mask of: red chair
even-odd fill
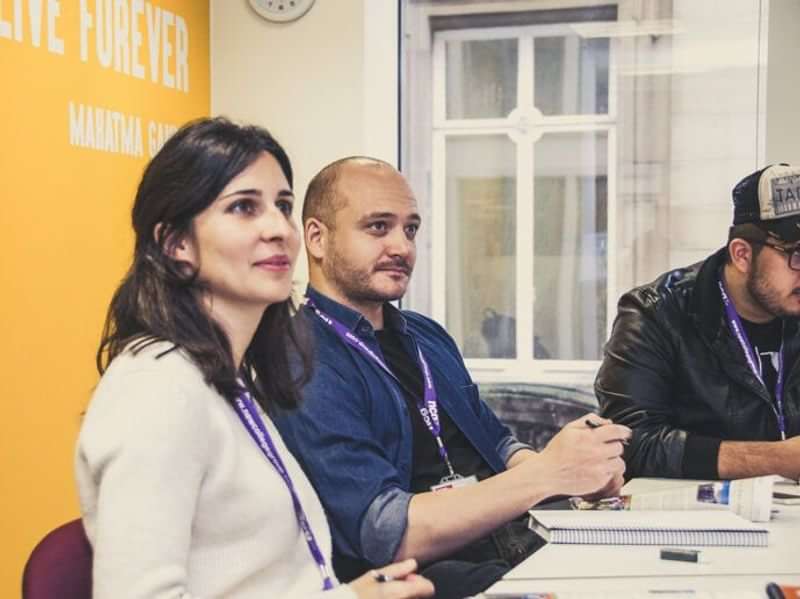
[[[45,536],[33,550],[25,566],[22,583],[22,599],[91,599],[92,591],[92,549],[85,534],[81,519],[77,519],[60,526]]]

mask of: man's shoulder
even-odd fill
[[[642,310],[649,313],[672,312],[684,313],[690,310],[691,303],[697,288],[708,283],[705,279],[711,267],[710,261],[714,259],[714,255],[704,260],[688,266],[672,269],[661,274],[652,281],[634,288],[622,296],[620,304],[632,303]]]
[[[295,315],[296,327],[302,330],[307,342],[312,349],[315,368],[319,364],[337,363],[348,356],[346,349],[347,345],[332,327],[319,318],[308,305],[301,305]]]
[[[432,344],[444,344],[448,346],[455,346],[455,342],[443,326],[434,319],[415,311],[409,310],[402,310],[401,312],[407,323],[409,332],[417,338]]]
[[[312,398],[324,396],[329,390],[346,388],[350,390],[348,397],[353,400],[367,393],[375,378],[382,376],[380,369],[373,368],[359,355],[359,351],[351,347],[334,329],[317,316],[309,306],[302,305],[295,316],[312,351],[311,378],[301,391],[306,404]]]
[[[428,331],[435,334],[447,334],[444,328],[435,320],[421,313],[406,309],[402,309],[401,313],[408,323],[409,327],[413,327],[416,329]]]

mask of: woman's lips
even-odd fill
[[[254,263],[255,266],[266,270],[277,271],[286,271],[290,269],[291,263],[287,255],[275,255],[263,260],[258,261]]]

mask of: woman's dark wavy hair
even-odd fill
[[[297,406],[300,388],[308,379],[311,362],[307,336],[301,333],[293,316],[295,309],[290,298],[267,308],[245,353],[241,370],[236,371],[228,338],[219,325],[211,319],[202,302],[203,287],[195,272],[187,272],[186,265],[171,258],[173,244],[192,233],[193,219],[215,200],[229,182],[257,159],[263,151],[275,157],[291,188],[294,175],[287,154],[267,130],[254,126],[240,126],[223,117],[195,120],[185,125],[170,138],[147,166],[138,188],[132,212],[132,222],[136,238],[133,262],[111,301],[96,358],[98,371],[102,374],[114,358],[130,345],[134,353],[159,340],[166,340],[185,351],[199,367],[208,383],[212,385],[230,402],[241,392],[237,379],[240,375],[264,409],[276,405],[284,409]]]

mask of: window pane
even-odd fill
[[[596,360],[601,358],[601,345],[606,335],[607,193],[607,132],[585,132],[584,133],[546,134],[534,146],[534,356],[539,359]]]
[[[466,358],[516,358],[515,301],[516,275],[515,259],[516,249],[516,148],[506,135],[450,136],[446,142],[447,252],[447,279],[446,283],[447,327],[458,343]]]
[[[517,104],[517,39],[502,39],[479,41],[450,41],[446,43],[447,119],[490,118],[504,118]]]
[[[585,39],[576,35],[553,37],[538,37],[534,41],[534,105],[545,115],[586,114],[608,114],[609,57],[609,38],[593,38]]]

